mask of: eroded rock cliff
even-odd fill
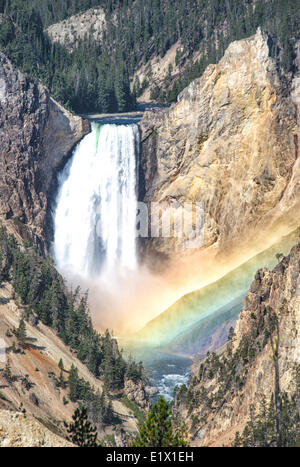
[[[141,199],[148,203],[155,201],[166,207],[174,202],[204,202],[204,244],[202,249],[210,250],[213,256],[223,253],[227,256],[234,251],[248,250],[249,257],[268,246],[281,235],[289,233],[298,226],[300,201],[299,135],[296,102],[299,96],[299,81],[295,80],[293,94],[280,82],[274,61],[269,56],[268,40],[259,29],[255,36],[231,44],[219,64],[209,66],[202,77],[196,80],[179,95],[178,102],[169,109],[157,112],[146,113],[141,123],[142,154],[141,169]],[[169,239],[153,238],[145,242],[148,252],[168,256],[192,254],[184,249],[184,238]]]
[[[57,172],[62,166],[73,147],[82,137],[90,131],[89,123],[73,115],[51,98],[47,89],[38,82],[30,82],[23,73],[16,69],[4,54],[0,52],[0,158],[1,162],[0,171],[0,218],[9,230],[24,239],[28,239],[39,245],[46,251],[48,241],[51,235],[49,228],[50,222],[46,225],[50,207],[51,191],[55,184]]]
[[[57,42],[65,46],[71,51],[78,46],[81,41],[86,41],[91,38],[96,42],[100,43],[104,32],[106,29],[106,19],[104,10],[101,8],[92,8],[81,14],[71,16],[71,17],[58,23],[52,25],[46,30],[53,42]]]
[[[300,343],[299,339],[300,319],[300,243],[292,249],[289,256],[284,258],[272,271],[265,268],[258,271],[243,305],[243,309],[239,317],[232,342],[228,344],[224,353],[219,357],[214,353],[198,364],[188,389],[182,388],[177,392],[176,407],[187,417],[194,445],[231,445],[237,431],[242,432],[249,418],[251,404],[257,410],[264,395],[268,401],[275,390],[275,366],[272,357],[277,337],[279,342],[279,368],[281,392],[294,393],[296,382],[295,372],[300,363]]]

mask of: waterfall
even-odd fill
[[[92,123],[92,131],[78,145],[74,152],[73,156],[59,176],[58,182],[59,186],[54,217],[54,255],[58,269],[64,272],[68,272],[86,278],[95,278],[104,271],[111,271],[115,268],[125,270],[134,270],[137,264],[136,253],[137,168],[136,157],[139,140],[139,134],[137,125],[121,125],[109,124],[103,125]]]

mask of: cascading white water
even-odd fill
[[[59,189],[57,199],[57,204],[54,216],[54,255],[59,270],[80,276],[87,279],[97,277],[102,270],[111,271],[115,268],[126,270],[134,270],[137,264],[136,253],[136,221],[137,199],[136,191],[137,181],[137,172],[136,153],[138,145],[139,134],[137,125],[119,125],[109,124],[102,126],[93,122],[92,132],[83,139],[74,152],[73,156],[59,176]]]

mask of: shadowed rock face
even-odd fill
[[[62,166],[74,145],[86,134],[90,131],[89,123],[70,113],[50,97],[48,90],[38,82],[34,83],[30,82],[23,73],[16,69],[3,53],[0,53],[0,209],[0,217],[10,231],[24,239],[30,239],[47,251],[47,246],[51,236],[50,228],[46,221],[51,197],[51,191],[55,186],[57,172]]]
[[[266,235],[271,233],[276,235],[279,229],[283,235],[297,228],[300,197],[298,146],[297,108],[294,97],[299,95],[299,82],[295,80],[293,93],[286,89],[280,81],[273,61],[269,56],[267,39],[259,30],[255,36],[231,44],[219,64],[209,66],[202,77],[196,80],[181,93],[176,104],[169,109],[158,112],[146,113],[141,123],[142,151],[142,180],[145,179],[145,191],[140,194],[145,202],[158,201],[166,205],[171,202],[203,202],[205,211],[204,248],[211,247],[215,255],[230,251],[238,245],[244,249],[248,243],[264,243]],[[171,256],[175,253],[185,254],[182,239],[153,239],[145,241],[148,252]]]

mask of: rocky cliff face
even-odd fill
[[[279,337],[279,367],[281,391],[291,392],[295,391],[295,368],[300,365],[300,343],[299,339],[300,319],[300,243],[291,252],[273,271],[267,269],[259,270],[248,294],[244,301],[243,308],[236,326],[235,333],[232,343],[228,344],[224,353],[220,358],[213,354],[199,364],[195,372],[195,376],[187,391],[183,390],[177,394],[177,407],[188,418],[194,445],[215,445],[219,446],[231,444],[237,431],[242,431],[249,418],[251,403],[257,408],[264,394],[268,400],[274,391],[275,372],[274,362],[270,357],[276,337]],[[274,325],[276,317],[279,323],[279,333]]]
[[[104,10],[100,8],[93,8],[82,14],[75,15],[65,20],[50,26],[47,30],[47,32],[53,42],[57,42],[67,47],[71,52],[83,40],[92,39],[96,42],[100,43],[104,32],[106,28],[106,19]]]
[[[32,84],[0,51],[0,157],[1,161],[0,174],[0,217],[10,231],[25,239],[29,239],[40,245],[47,251],[47,242],[52,235],[46,227],[47,214],[49,214],[49,203],[51,199],[51,191],[55,185],[57,172],[62,166],[74,145],[90,130],[89,123],[71,114],[50,97],[48,90],[38,82]]]
[[[35,420],[34,418],[26,416],[25,414],[16,412],[16,413],[5,410],[0,410],[0,446],[3,447],[76,447],[64,439],[56,435]]]
[[[267,39],[259,30],[255,36],[231,44],[219,64],[209,66],[202,77],[196,80],[179,95],[178,102],[169,109],[157,112],[146,113],[141,123],[142,154],[141,171],[141,199],[148,203],[155,201],[165,207],[174,202],[204,202],[204,244],[202,249],[210,250],[213,256],[222,253],[228,254],[238,249],[257,251],[280,234],[286,234],[297,227],[300,203],[299,164],[299,131],[295,101],[299,101],[299,81],[295,80],[293,94],[280,82],[274,62],[270,57]],[[145,241],[147,252],[170,256],[186,254],[183,239],[154,239]]]
[[[155,391],[155,388],[145,387],[142,380],[135,382],[131,380],[126,379],[125,382],[124,392],[129,400],[135,403],[140,407],[145,410],[149,410],[151,406],[149,395],[152,394],[153,395],[152,391]],[[147,388],[151,392],[147,392]]]

